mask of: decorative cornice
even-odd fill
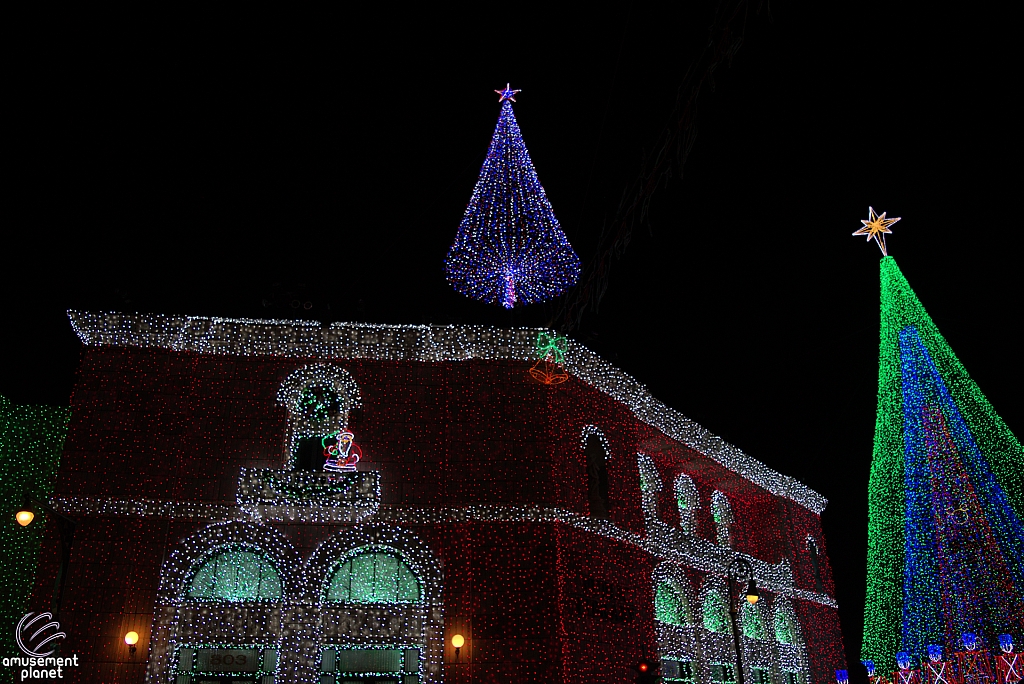
[[[534,328],[503,329],[468,325],[392,325],[345,323],[322,324],[308,321],[238,319],[67,311],[73,328],[85,345],[152,347],[209,354],[256,355],[334,359],[402,360],[432,362],[478,359],[535,360],[535,345],[538,333],[553,331]],[[776,472],[652,396],[644,386],[579,343],[570,341],[565,357],[565,370],[630,408],[637,418],[770,492],[789,499],[820,515],[828,499],[793,478]]]
[[[775,593],[836,608],[836,601],[825,593],[795,589],[791,570],[787,562],[771,564],[683,533],[667,526],[661,526],[645,537],[626,530],[607,520],[595,519],[558,508],[493,504],[481,504],[461,507],[414,507],[382,505],[376,513],[363,518],[360,522],[390,525],[430,525],[466,522],[513,522],[562,523],[584,531],[636,547],[660,559],[676,563],[724,578],[729,562],[739,554],[751,561],[759,585]],[[223,521],[259,522],[260,518],[251,515],[241,507],[209,504],[148,500],[129,500],[100,497],[77,497],[53,496],[49,502],[58,512],[68,515],[88,515],[122,517],[154,516],[167,518],[208,519]],[[334,506],[305,506],[305,519],[331,523]]]

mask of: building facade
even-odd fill
[[[90,682],[401,682],[627,682],[638,659],[660,657],[671,680],[723,684],[736,680],[727,573],[737,557],[750,563],[763,599],[740,610],[738,628],[746,683],[827,684],[846,665],[820,515],[826,502],[818,493],[768,468],[652,398],[642,385],[571,341],[559,367],[537,359],[538,330],[453,326],[391,326],[69,313],[85,348],[72,403],[72,418],[51,505],[77,523],[59,618],[67,637],[61,651],[80,655],[71,677]],[[58,539],[52,533],[44,545],[30,610],[49,609],[58,569]],[[123,640],[129,630],[140,634],[134,653]]]

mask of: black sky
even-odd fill
[[[67,404],[80,351],[63,312],[69,308],[252,317],[295,317],[292,301],[310,302],[307,318],[397,323],[546,324],[551,306],[509,313],[461,298],[444,281],[443,261],[478,173],[499,110],[495,87],[522,88],[515,111],[534,164],[570,241],[586,263],[596,248],[598,233],[665,126],[687,67],[702,47],[713,3],[687,3],[673,11],[637,5],[583,5],[562,15],[507,4],[460,13],[396,8],[297,14],[295,8],[254,6],[68,14],[52,10],[8,23],[7,168],[2,284],[7,313],[0,393],[18,402]],[[743,47],[699,98],[696,142],[683,172],[655,194],[649,220],[614,267],[606,298],[573,335],[640,380],[659,398],[769,465],[808,484],[831,500],[823,516],[852,672],[857,677],[865,575],[866,491],[874,422],[878,345],[878,250],[851,235],[871,206],[899,217],[889,249],[958,356],[1015,434],[1024,435],[1020,326],[1018,119],[1014,98],[1020,82],[1014,23],[986,8],[947,11],[942,5],[775,3],[748,15]]]

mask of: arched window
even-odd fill
[[[588,426],[583,430],[584,452],[587,463],[588,493],[588,499],[590,514],[593,518],[608,519],[610,508],[608,488],[608,476],[606,462],[609,456],[608,444],[602,433],[595,426]]]
[[[712,510],[717,532],[717,543],[721,546],[731,546],[732,540],[730,527],[733,522],[733,516],[730,503],[728,499],[724,493],[716,490],[712,496]]]
[[[289,416],[289,453],[295,468],[303,470],[321,471],[325,460],[325,450],[324,439],[332,437],[347,427],[349,411],[360,406],[361,401],[358,387],[347,371],[340,367],[322,364],[313,364],[296,370],[287,376],[279,388],[277,396],[279,402],[287,408]]]
[[[703,626],[710,631],[720,633],[730,631],[728,609],[725,597],[718,591],[711,589],[705,593],[702,607],[703,619]]]
[[[687,626],[691,624],[692,618],[686,593],[679,583],[670,579],[663,579],[657,585],[655,593],[655,618],[663,623],[681,626]]]
[[[774,630],[776,641],[782,644],[795,645],[799,643],[799,634],[792,608],[785,599],[778,597],[776,600],[774,619]]]
[[[697,489],[689,475],[681,474],[675,479],[674,491],[680,519],[681,529],[688,534],[695,534],[696,520],[695,515],[699,500]]]
[[[643,453],[637,453],[637,459],[640,478],[641,500],[642,506],[647,523],[653,525],[663,524],[658,515],[658,496],[663,487],[661,478],[653,461],[649,456]]]
[[[751,604],[746,601],[742,601],[741,614],[741,622],[743,634],[750,639],[759,640],[763,640],[766,632],[760,604]]]
[[[379,603],[412,603],[421,601],[421,588],[418,579],[406,563],[395,555],[383,550],[367,550],[361,552],[342,563],[332,575],[327,588],[327,601],[334,602]]]
[[[281,582],[278,572],[266,558],[251,551],[237,549],[220,552],[205,561],[193,577],[187,594],[189,598],[216,601],[249,601],[276,600],[281,598]]]
[[[807,543],[813,574],[815,591],[824,592],[821,576],[819,549],[817,544],[814,539],[808,536]]]

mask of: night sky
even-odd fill
[[[521,88],[515,111],[534,164],[566,234],[586,265],[598,250],[599,236],[666,127],[688,68],[706,43],[715,2],[671,12],[637,5],[583,6],[562,15],[514,5],[486,6],[465,15],[432,9],[318,14],[242,6],[132,14],[137,10],[25,16],[7,26],[17,48],[7,64],[7,210],[3,231],[4,359],[0,393],[19,403],[68,404],[81,348],[64,314],[66,309],[394,323],[558,324],[555,304],[508,311],[465,299],[446,284],[442,265],[483,160],[499,111],[497,87]],[[830,499],[823,517],[852,674],[857,680],[865,583],[866,491],[874,425],[879,323],[878,248],[850,235],[873,208],[901,218],[888,240],[891,253],[957,355],[1014,433],[1024,437],[1019,218],[1012,199],[1020,194],[1018,111],[1010,105],[1020,82],[1013,24],[990,9],[949,13],[941,5],[776,2],[747,8],[742,45],[730,64],[719,64],[697,100],[696,139],[685,165],[654,193],[647,216],[612,269],[605,298],[571,335],[647,385],[653,395],[780,472],[796,477]]]

